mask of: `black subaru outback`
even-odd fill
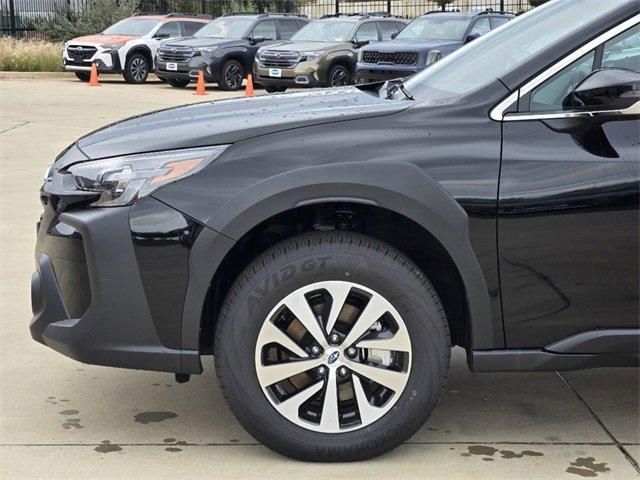
[[[156,75],[175,87],[184,87],[197,78],[200,72],[204,73],[205,81],[217,83],[222,90],[237,90],[241,88],[243,80],[251,70],[256,52],[260,47],[288,39],[310,21],[306,16],[298,14],[244,14],[228,14],[218,18],[195,33],[193,37],[166,42],[158,50],[156,62]]]
[[[35,249],[37,269],[31,281],[33,316],[30,327],[33,339],[84,363],[174,372],[179,382],[202,372],[201,357],[211,354],[226,398],[241,424],[257,439],[278,452],[300,459],[322,461],[358,460],[384,453],[409,438],[431,414],[445,386],[452,345],[465,347],[472,371],[534,371],[639,365],[640,6],[636,0],[590,0],[554,0],[476,41],[407,81],[199,104],[164,110],[113,124],[79,139],[59,156],[47,172],[40,194],[44,208]]]

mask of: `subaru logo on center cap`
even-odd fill
[[[335,351],[329,355],[328,360],[328,364],[330,365],[336,362],[338,359],[340,355],[340,353],[339,351]]]

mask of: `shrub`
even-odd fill
[[[131,16],[137,9],[139,0],[89,0],[85,8],[78,11],[64,7],[57,8],[50,17],[38,17],[31,22],[35,28],[53,42],[63,42],[79,36],[88,35],[99,33],[111,25],[122,19]]]
[[[20,40],[9,37],[0,37],[0,71],[27,71],[31,72],[40,71],[60,71],[63,45],[59,43],[55,43],[38,40]]]
[[[540,6],[541,5],[550,0],[529,0],[530,5],[534,7]]]

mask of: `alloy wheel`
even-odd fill
[[[305,286],[293,292],[280,301],[265,320],[257,338],[255,354],[256,373],[263,392],[273,407],[286,419],[306,429],[326,433],[339,433],[356,430],[368,426],[382,417],[391,409],[404,390],[411,370],[411,341],[404,322],[395,308],[381,295],[364,286],[344,281],[325,281]]]
[[[134,58],[131,64],[130,68],[131,74],[133,78],[136,82],[143,82],[147,75],[147,67],[146,62],[143,58],[139,58]]]
[[[344,86],[348,85],[348,74],[346,70],[342,67],[337,67],[332,73],[330,81],[332,87]]]
[[[226,82],[229,87],[233,89],[240,87],[243,80],[243,78],[241,66],[235,63],[229,64],[224,73]]]

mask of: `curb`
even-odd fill
[[[5,71],[0,71],[0,79],[6,79],[10,80],[15,79],[49,79],[72,78],[74,73],[64,72],[27,72]]]

